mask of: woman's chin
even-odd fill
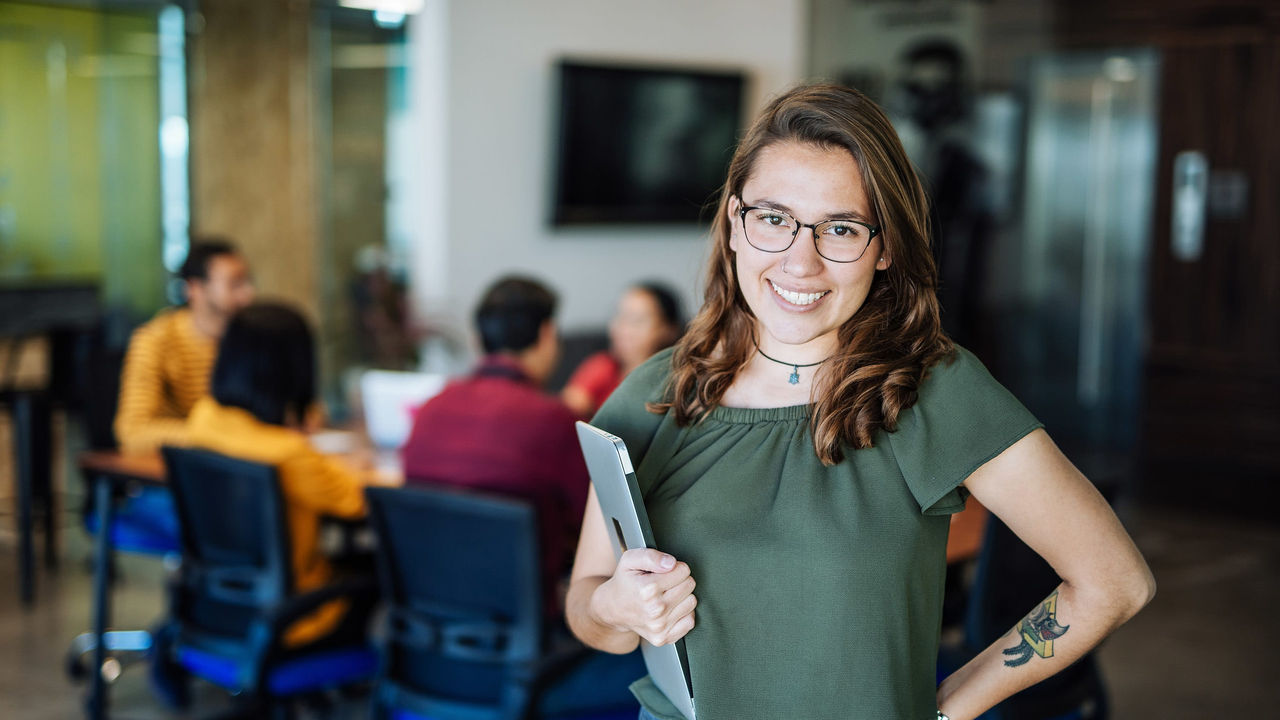
[[[763,333],[768,335],[772,340],[783,345],[797,347],[824,340],[828,336],[834,337],[834,332],[824,328],[817,328],[806,323],[807,327],[794,325],[790,323],[764,323]]]

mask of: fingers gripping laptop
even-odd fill
[[[577,431],[588,469],[609,533],[616,557],[631,548],[655,548],[655,543],[628,451],[620,438],[584,422],[577,422]],[[695,720],[692,689],[683,641],[658,647],[641,638],[640,643],[643,656],[653,682],[688,720]]]

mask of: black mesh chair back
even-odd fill
[[[169,484],[173,492],[181,530],[183,565],[179,584],[173,595],[171,614],[187,633],[206,633],[212,638],[242,639],[263,609],[282,602],[292,590],[290,548],[283,499],[275,468],[201,450],[163,448]]]
[[[483,718],[521,718],[527,710],[541,645],[542,620],[541,587],[535,511],[529,503],[442,489],[402,488],[368,488],[371,518],[378,535],[378,563],[383,596],[388,604],[388,630],[377,702],[425,716]]]

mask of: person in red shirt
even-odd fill
[[[660,283],[644,282],[629,288],[621,298],[616,312],[609,325],[610,346],[608,350],[596,353],[585,359],[571,376],[562,393],[565,404],[580,418],[590,418],[599,408],[628,373],[655,353],[675,343],[683,329],[679,302],[674,292]]]
[[[559,353],[559,340],[554,318],[556,295],[537,281],[520,277],[502,278],[486,292],[474,316],[485,355],[472,374],[451,384],[419,409],[402,453],[406,482],[459,486],[527,500],[535,506],[539,521],[547,614],[561,615],[563,598],[559,582],[567,576],[586,501],[589,479],[574,427],[575,416],[556,398],[540,389],[555,368]]]

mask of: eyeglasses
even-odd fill
[[[791,247],[801,228],[812,229],[816,250],[820,256],[833,262],[846,263],[857,261],[864,255],[872,239],[880,233],[880,227],[853,220],[829,220],[813,224],[800,223],[787,213],[773,208],[754,206],[745,206],[738,211],[747,242],[760,251],[772,253],[784,252]]]

